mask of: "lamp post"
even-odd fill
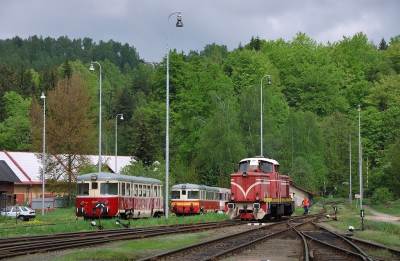
[[[167,54],[167,62],[166,83],[166,172],[165,201],[165,217],[168,218],[168,210],[169,212],[168,203],[168,196],[169,176],[169,48],[168,43],[169,35],[169,31],[168,27],[169,19],[173,14],[178,14],[177,16],[177,20],[176,27],[183,27],[181,12],[174,12],[169,15],[169,16],[167,20],[167,46],[166,50]]]
[[[43,99],[44,104],[43,109],[43,145],[42,164],[42,216],[44,215],[45,203],[45,181],[45,111],[46,103],[45,101],[46,97],[44,94],[44,92],[42,92],[42,94],[40,98]]]
[[[118,114],[116,115],[115,126],[115,173],[117,173],[117,120],[118,116],[122,116],[120,118],[120,120],[124,120],[123,115],[124,114]]]
[[[100,70],[100,90],[99,113],[99,143],[98,147],[99,152],[98,165],[98,171],[100,174],[101,170],[102,161],[101,156],[101,136],[102,128],[101,130],[102,120],[102,82],[101,65],[97,62],[91,62],[89,70],[94,72],[94,68],[93,64],[97,64],[99,66]]]
[[[271,85],[272,84],[270,79],[270,75],[265,75],[261,78],[260,91],[260,119],[261,125],[260,138],[261,136],[260,145],[261,150],[260,148],[261,153],[260,156],[263,156],[263,116],[262,118],[263,110],[263,105],[262,101],[263,97],[262,88],[263,85],[262,84],[263,78],[268,77],[268,80],[267,85]]]
[[[349,134],[349,199],[351,205],[352,203],[352,183],[351,162],[351,134]]]
[[[360,191],[360,209],[362,209],[362,205],[363,193],[362,188],[363,190],[362,177],[362,153],[361,142],[360,125],[360,116],[361,108],[359,104],[357,109],[359,114],[358,129],[358,133],[359,143],[358,141],[359,149],[359,167]]]

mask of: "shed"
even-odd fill
[[[14,197],[14,182],[21,182],[21,181],[8,165],[4,160],[0,160],[0,209],[2,209],[6,207],[7,203],[13,203]]]

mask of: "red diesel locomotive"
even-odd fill
[[[212,212],[223,211],[225,206],[224,205],[228,198],[230,193],[230,189],[224,188],[213,187],[201,185],[193,184],[179,184],[172,186],[171,192],[171,212],[176,214],[177,216],[188,215],[202,214],[208,212]]]
[[[92,173],[82,175],[77,177],[76,212],[76,217],[84,217],[85,219],[103,217],[101,218],[112,217],[131,218],[136,219],[140,218],[157,217],[163,215],[164,211],[162,188],[163,186],[161,181],[156,179],[150,178],[132,176],[110,173]]]
[[[231,193],[229,201],[225,205],[225,210],[230,219],[251,220],[269,220],[273,217],[278,220],[283,216],[290,216],[295,210],[295,204],[289,192],[289,186],[291,181],[289,176],[279,174],[279,163],[275,160],[266,158],[262,156],[258,156],[253,158],[246,158],[241,160],[238,165],[238,171],[230,175],[231,181]]]

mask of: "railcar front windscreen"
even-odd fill
[[[101,187],[100,192],[101,195],[118,195],[118,183],[101,183]]]
[[[77,185],[77,195],[89,195],[89,184],[87,183],[81,183]]]
[[[199,191],[188,191],[188,199],[199,199]]]

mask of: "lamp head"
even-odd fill
[[[361,110],[361,108],[359,104],[357,109],[359,113]]]
[[[94,69],[93,62],[91,62],[90,66],[89,71],[94,71]]]
[[[272,84],[269,74],[268,76],[268,80],[267,84],[269,85],[273,85]]]
[[[176,27],[183,27],[182,18],[181,14],[179,13],[177,17],[177,20]]]
[[[120,119],[120,120],[124,120],[123,115],[124,114],[121,114]]]
[[[43,91],[40,98],[43,99],[47,98],[46,97]]]

